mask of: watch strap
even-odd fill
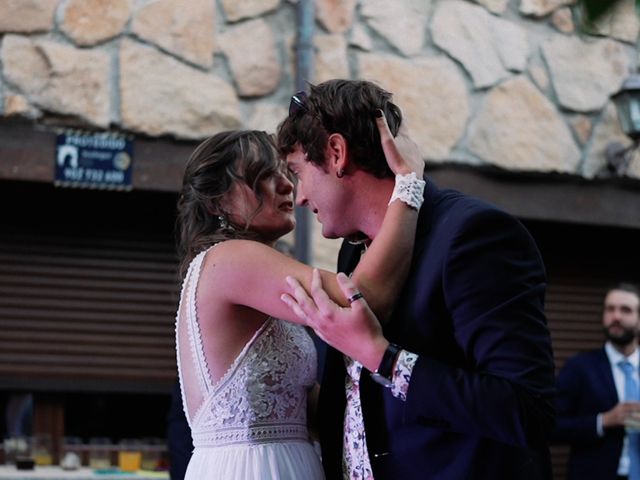
[[[385,378],[391,380],[393,371],[392,373],[393,366],[397,356],[401,349],[397,344],[390,343],[385,351],[382,359],[380,364],[374,373],[375,374]]]

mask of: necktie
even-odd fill
[[[640,480],[640,433],[636,432],[628,432],[628,449],[630,465],[629,470],[629,480]],[[634,368],[628,360],[622,360],[618,364],[624,374],[624,401],[636,401],[640,400],[640,391],[637,383],[633,375]]]

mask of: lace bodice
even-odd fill
[[[306,424],[306,391],[315,382],[316,354],[313,343],[303,327],[272,318],[265,321],[219,381],[212,383],[207,361],[196,308],[197,287],[201,268],[206,252],[202,252],[191,263],[183,285],[176,322],[176,337],[178,364],[183,402],[192,433],[195,447],[268,442],[275,441],[308,439]],[[188,399],[191,389],[199,389],[201,401],[198,405],[189,405]]]

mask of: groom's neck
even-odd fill
[[[361,183],[358,187],[358,194],[355,198],[354,207],[357,211],[356,215],[358,230],[373,241],[380,230],[394,186],[394,178],[388,178],[380,179],[369,175]]]

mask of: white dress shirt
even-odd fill
[[[618,399],[621,402],[625,401],[624,396],[624,374],[618,366],[619,361],[628,360],[634,368],[634,374],[636,382],[640,385],[639,371],[640,365],[640,352],[637,348],[628,358],[621,353],[608,341],[604,348],[610,364]],[[625,434],[621,455],[618,466],[617,474],[621,476],[627,476],[629,472],[628,439]],[[597,430],[599,436],[604,436],[604,430],[602,424],[602,412],[597,417]]]

